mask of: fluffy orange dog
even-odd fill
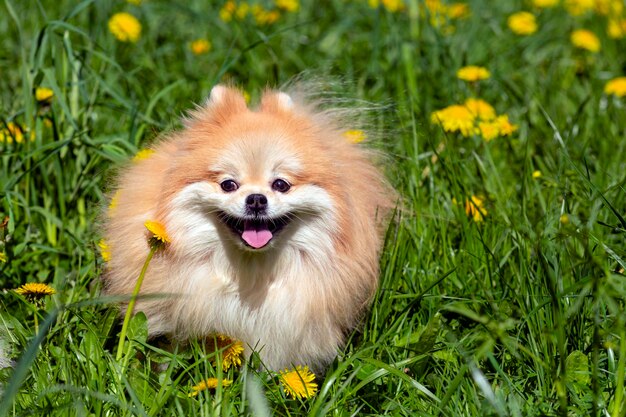
[[[381,246],[381,225],[394,202],[381,173],[372,165],[370,153],[341,135],[347,128],[334,119],[332,111],[320,111],[281,92],[266,92],[258,109],[249,110],[242,95],[234,89],[216,85],[205,106],[194,111],[182,131],[172,133],[153,147],[154,152],[148,159],[134,163],[120,173],[116,207],[106,219],[106,239],[112,251],[105,275],[105,287],[107,294],[130,295],[149,251],[144,221],[157,220],[164,224],[172,243],[151,261],[140,294],[158,294],[162,297],[140,298],[135,309],[145,312],[151,336],[165,334],[179,341],[220,332],[245,343],[248,352],[257,350],[266,367],[277,370],[294,365],[308,365],[319,372],[335,357],[347,331],[353,328],[376,290],[378,278],[378,257]]]

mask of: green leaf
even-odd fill
[[[147,322],[147,318],[143,312],[137,312],[131,319],[129,324],[128,337],[129,340],[135,340],[139,342],[145,343],[147,339],[148,333]]]
[[[406,337],[399,339],[394,345],[398,347],[408,347],[414,350],[418,355],[429,352],[433,347],[441,329],[441,317],[439,313],[436,313],[430,320],[426,326]]]
[[[566,379],[567,383],[571,383],[588,386],[590,382],[590,378],[589,361],[587,357],[583,352],[576,350],[569,354],[566,360]]]

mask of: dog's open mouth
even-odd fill
[[[217,215],[223,223],[234,233],[239,236],[246,245],[255,249],[260,249],[266,246],[291,220],[291,215],[286,215],[275,218],[261,217],[237,217],[221,212]]]

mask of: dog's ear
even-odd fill
[[[275,113],[280,112],[291,112],[294,108],[294,101],[287,93],[281,92],[270,91],[265,93],[261,101],[261,110],[267,112],[271,112]]]
[[[213,125],[221,125],[227,121],[232,115],[246,111],[247,107],[245,99],[241,92],[235,88],[219,84],[212,88],[209,96],[203,105],[190,112],[189,117],[185,121],[185,126],[190,127],[197,122],[207,122]]]
[[[219,116],[226,116],[247,110],[247,107],[245,99],[242,93],[235,88],[229,87],[219,84],[213,87],[205,104],[205,108],[211,112]]]

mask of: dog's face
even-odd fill
[[[218,237],[221,244],[231,245],[240,250],[256,252],[269,250],[275,247],[293,244],[307,249],[318,244],[326,244],[332,229],[335,208],[331,196],[309,173],[297,143],[284,132],[263,130],[243,132],[230,139],[223,148],[207,159],[205,180],[195,182],[184,187],[173,199],[173,210],[176,214],[169,217],[174,223],[174,234],[187,245],[192,245],[197,250],[210,247]]]
[[[304,170],[304,165],[288,140],[277,137],[277,133],[257,132],[250,132],[243,137],[235,140],[220,154],[209,168],[213,179],[212,192],[206,196],[207,204],[211,205],[217,218],[233,236],[235,242],[242,248],[252,250],[260,250],[270,247],[277,241],[284,230],[292,227],[296,228],[304,226],[309,217],[319,217],[332,211],[332,203],[324,189],[311,183]]]

